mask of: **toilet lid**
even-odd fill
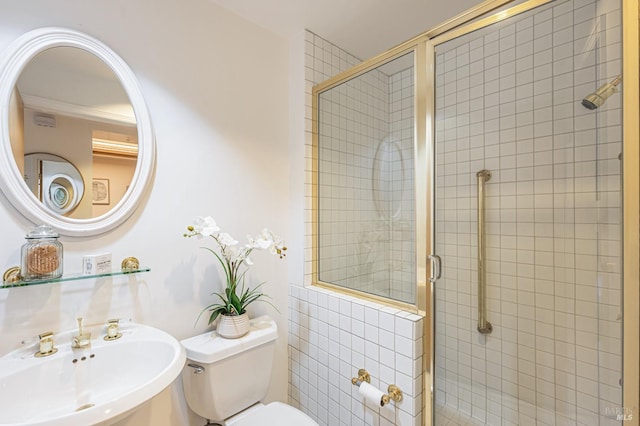
[[[232,426],[250,426],[267,425],[290,426],[318,426],[318,424],[305,414],[293,407],[280,402],[272,402],[240,418],[236,421],[232,423]]]

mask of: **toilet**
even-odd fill
[[[276,424],[280,426],[317,426],[318,424],[305,414],[295,408],[280,402],[273,402],[265,405],[261,401],[266,395],[270,380],[277,336],[277,324],[266,315],[250,320],[250,331],[245,336],[235,339],[222,338],[214,332],[209,332],[180,341],[187,353],[187,364],[182,373],[182,379],[186,400],[192,411],[211,422],[227,426],[256,426],[268,424]]]

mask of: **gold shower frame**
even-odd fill
[[[433,179],[434,147],[434,52],[437,45],[504,20],[555,0],[530,0],[509,8],[503,8],[515,0],[486,0],[478,5],[427,31],[328,80],[313,87],[312,96],[313,133],[312,156],[312,284],[412,311],[424,315],[423,356],[423,406],[422,425],[431,424],[433,401],[434,336],[432,316],[428,313],[433,312],[433,288],[429,280],[432,271],[428,256],[434,253],[433,217],[434,197]],[[411,51],[414,51],[415,112],[414,116],[415,142],[416,235],[426,237],[416,239],[416,304],[408,304],[323,282],[318,279],[318,100],[319,94]],[[623,314],[623,395],[622,407],[633,415],[624,425],[640,426],[640,299],[640,23],[640,0],[622,0],[622,72],[625,86],[622,94],[623,116]]]

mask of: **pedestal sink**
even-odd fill
[[[174,381],[181,372],[185,361],[185,351],[176,339],[161,330],[139,324],[130,323],[121,326],[122,337],[112,341],[104,341],[104,332],[98,333],[94,331],[90,347],[78,349],[71,347],[73,331],[55,335],[57,352],[47,357],[34,357],[37,348],[19,349],[0,358],[0,425],[85,426],[99,424],[110,424],[131,414],[132,410],[154,397]]]

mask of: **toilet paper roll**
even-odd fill
[[[368,383],[363,381],[359,387],[359,392],[363,397],[366,400],[376,404],[376,405],[383,406],[384,404],[381,398],[384,396],[384,392]]]

